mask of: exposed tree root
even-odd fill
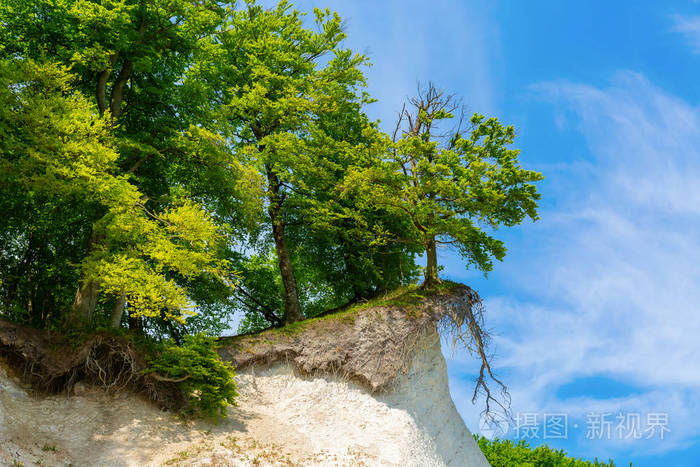
[[[70,393],[76,383],[81,382],[100,387],[109,392],[126,390],[144,395],[163,408],[178,409],[185,403],[176,382],[153,374],[142,374],[148,364],[142,352],[127,338],[104,333],[92,334],[79,343],[71,342],[63,337],[0,320],[0,356],[20,380],[34,389],[46,393]]]
[[[460,347],[466,349],[470,354],[478,357],[481,363],[479,374],[476,379],[472,402],[476,402],[479,395],[483,394],[485,398],[485,407],[483,415],[487,423],[498,421],[501,412],[509,419],[511,418],[510,411],[511,400],[510,395],[504,383],[494,375],[490,364],[492,357],[488,352],[491,336],[484,326],[484,310],[483,303],[477,292],[465,286],[460,301],[444,310],[444,315],[439,319],[438,324],[441,334],[450,336],[453,349]]]

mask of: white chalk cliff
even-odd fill
[[[239,368],[237,379],[239,389],[238,404],[218,426],[202,422],[184,424],[168,412],[162,412],[147,401],[128,393],[106,394],[100,389],[79,385],[72,395],[34,396],[0,366],[0,465],[13,465],[14,461],[29,465],[117,466],[186,465],[252,466],[256,465],[345,466],[439,466],[480,467],[489,465],[456,410],[449,393],[446,368],[434,320],[420,317],[405,318],[405,313],[391,308],[363,310],[350,317],[318,321],[296,335],[272,334],[263,339],[253,336],[234,341],[221,352]],[[446,299],[425,306],[455,306]]]

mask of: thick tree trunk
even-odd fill
[[[289,324],[303,319],[301,312],[298,294],[298,290],[290,255],[286,243],[283,223],[278,219],[273,219],[272,224],[273,236],[275,243],[279,264],[280,271],[285,292],[284,296],[285,308],[284,324]]]
[[[112,69],[117,59],[117,55],[113,54],[110,58],[110,65],[105,69],[98,73],[96,84],[96,98],[100,115],[103,115],[108,108],[107,91],[107,83],[112,73]]]
[[[94,311],[96,307],[100,289],[99,283],[82,277],[77,289],[72,307],[68,314],[67,321],[69,325],[74,327],[87,326],[91,324]],[[86,253],[87,257],[95,245],[100,243],[104,239],[103,235],[92,231],[87,244]]]
[[[125,60],[121,70],[112,88],[111,97],[110,108],[113,120],[117,121],[120,117],[122,112],[122,104],[125,86],[133,71],[134,64],[129,60]]]
[[[134,316],[129,313],[128,322],[129,330],[137,334],[143,334],[143,318],[140,316]]]
[[[430,287],[440,282],[438,276],[438,272],[436,248],[436,243],[434,237],[427,242],[426,247],[426,251],[427,263],[425,271],[425,278],[424,282],[423,287]]]
[[[122,317],[123,316],[126,304],[126,295],[123,291],[118,298],[113,309],[111,316],[111,327],[115,328],[119,328],[121,323]]]
[[[303,319],[298,294],[298,289],[289,250],[286,244],[285,231],[284,223],[280,217],[282,198],[280,192],[280,186],[276,176],[272,171],[268,169],[268,178],[271,197],[270,205],[268,211],[272,226],[272,231],[279,263],[279,267],[282,279],[284,290],[285,316],[283,322],[287,324],[299,321]]]
[[[93,313],[96,307],[100,287],[96,282],[88,280],[81,283],[77,289],[73,305],[68,318],[69,323],[73,326],[88,326],[92,321]]]
[[[99,112],[101,116],[107,109],[107,104],[106,87],[107,81],[111,72],[111,69],[106,69],[101,72],[98,75],[96,87],[96,95]]]
[[[122,102],[126,85],[134,70],[134,62],[128,58],[125,58],[120,71],[113,85],[110,98],[110,110],[112,115],[112,119],[116,121],[121,117],[122,111]],[[145,18],[142,17],[140,24],[137,30],[138,38],[137,44],[140,44],[144,36],[148,24],[146,23]]]

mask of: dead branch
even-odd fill
[[[151,376],[156,380],[162,382],[179,383],[184,381],[190,378],[190,375],[187,375],[180,378],[171,378],[162,376],[156,373],[150,373]]]

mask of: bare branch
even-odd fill
[[[150,373],[150,376],[154,379],[160,382],[164,382],[179,383],[184,381],[190,378],[190,374],[179,378],[171,378],[162,376],[156,373]]]

